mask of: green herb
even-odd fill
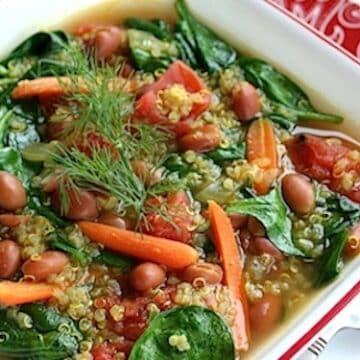
[[[330,237],[330,245],[326,248],[321,257],[318,265],[318,269],[314,284],[315,287],[319,287],[323,284],[335,278],[339,273],[343,267],[342,256],[343,249],[348,238],[348,230],[342,230],[337,232]]]
[[[237,57],[237,52],[228,44],[220,39],[219,37],[206,27],[201,24],[194,18],[186,4],[185,0],[177,0],[176,7],[180,20],[176,28],[181,35],[181,41],[178,46],[182,47],[185,40],[188,46],[184,49],[184,53],[189,54],[189,48],[191,52],[196,58],[199,69],[210,72],[219,71],[234,63]],[[184,60],[188,59],[187,55]]]
[[[77,338],[66,333],[56,330],[42,333],[34,329],[21,329],[15,321],[7,317],[7,313],[6,310],[0,310],[0,317],[2,340],[0,343],[0,358],[12,360],[13,359],[40,360],[62,360],[66,358],[74,356],[78,350],[78,342]]]
[[[148,328],[140,338],[136,342],[130,355],[129,360],[163,360],[167,359],[196,360],[221,359],[231,360],[235,359],[235,353],[233,340],[230,330],[222,318],[214,312],[206,308],[195,306],[177,308],[163,312],[154,317]],[[173,336],[181,336],[188,342],[188,347],[184,349],[169,345]]]
[[[262,90],[269,100],[270,110],[268,114],[273,120],[281,125],[285,125],[285,127],[290,128],[289,121],[295,123],[304,120],[311,120],[338,123],[342,121],[341,116],[332,115],[318,112],[312,105],[308,97],[301,88],[284,75],[280,73],[270,65],[258,59],[248,58],[243,57],[239,61],[240,65],[243,69],[246,80],[250,82]]]
[[[118,268],[125,270],[130,268],[133,264],[133,261],[129,258],[122,255],[120,255],[108,250],[102,250],[99,255],[92,260],[96,263],[103,264],[111,267]]]
[[[240,159],[244,159],[246,150],[245,142],[240,142],[242,143],[235,144],[227,148],[218,148],[206,154],[211,159],[216,163],[221,165],[222,164],[227,161],[230,161]]]
[[[288,215],[288,210],[281,195],[280,191],[277,187],[268,194],[264,196],[259,196],[251,198],[239,200],[227,207],[228,214],[229,213],[247,214],[255,217],[262,223],[266,230],[269,238],[276,247],[288,255],[294,255],[303,256],[302,252],[297,248],[295,246],[292,240],[291,222],[287,215]]]

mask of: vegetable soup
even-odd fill
[[[122,25],[84,23],[72,33],[62,31],[40,32],[29,37],[0,62],[0,358],[35,360],[173,360],[240,359],[259,341],[268,337],[307,302],[311,293],[333,280],[347,261],[360,253],[360,152],[354,140],[300,126],[304,120],[332,125],[344,121],[340,116],[317,111],[301,88],[271,65],[260,59],[244,56],[193,17],[184,0],[176,0],[177,22],[172,25],[161,19],[128,18]]]

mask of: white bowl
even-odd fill
[[[277,66],[303,87],[310,96],[314,104],[321,110],[341,114],[346,119],[339,129],[360,140],[360,66],[333,47],[302,27],[262,0],[190,0],[190,7],[199,18],[240,50],[260,57]],[[174,17],[174,0],[59,0],[46,2],[42,0],[3,0],[0,4],[0,56],[4,55],[27,36],[38,31],[64,27],[69,28],[82,22],[97,21],[119,22],[123,18],[131,14],[162,17],[170,19]],[[258,359],[286,359],[293,358],[298,350],[305,346],[318,331],[335,316],[335,312],[342,309],[350,299],[360,292],[360,257],[348,264],[337,279],[320,291],[308,302],[307,306],[265,342],[263,346],[252,351],[250,357]]]

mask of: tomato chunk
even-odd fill
[[[332,191],[338,192],[348,197],[354,201],[360,203],[360,152],[352,149],[340,140],[332,138],[322,138],[317,136],[306,134],[301,134],[293,137],[286,145],[289,155],[296,168],[296,170],[313,178],[319,181],[324,181]]]
[[[181,191],[174,193],[169,193],[166,199],[152,199],[152,201],[159,202],[164,201],[165,205],[164,208],[165,216],[161,216],[158,212],[152,212],[147,215],[146,220],[142,226],[144,231],[149,234],[155,236],[162,237],[173,240],[188,243],[191,241],[192,237],[194,221],[191,212],[189,199],[185,192]]]
[[[181,61],[175,61],[164,74],[160,79],[147,88],[143,94],[138,100],[135,107],[135,118],[139,120],[154,124],[160,124],[165,125],[172,129],[179,136],[186,134],[190,130],[192,122],[202,113],[208,108],[211,99],[209,93],[200,77],[194,71]],[[170,88],[175,85],[180,85],[189,94],[198,94],[199,98],[194,102],[189,112],[185,115],[176,121],[171,121],[168,115],[161,112],[157,104],[159,92]]]

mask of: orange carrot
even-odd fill
[[[19,82],[12,92],[12,99],[20,99],[38,96],[58,96],[66,94],[66,87],[71,86],[71,80],[67,77],[59,77],[61,78],[53,77],[44,77],[31,80],[24,80]]]
[[[245,291],[243,276],[243,264],[230,219],[221,207],[216,203],[210,200],[209,205],[209,214],[212,232],[214,239],[216,249],[221,261],[224,273],[224,282],[229,288],[233,303],[234,309],[236,309],[236,316],[232,325],[232,329],[236,347],[240,350],[247,350],[250,338],[250,325],[247,299]]]
[[[12,99],[20,99],[40,96],[44,97],[53,96],[59,96],[64,95],[77,88],[77,91],[84,93],[88,92],[88,87],[81,77],[72,81],[69,77],[62,76],[64,77],[44,77],[31,80],[24,80],[19,82],[12,92]],[[133,92],[137,90],[139,86],[138,82],[131,80],[127,80],[119,77],[109,82],[109,89],[113,91],[126,91]]]
[[[15,227],[21,224],[24,224],[29,220],[30,216],[24,215],[4,214],[0,214],[0,224],[4,226],[11,227]]]
[[[54,290],[55,292],[55,287],[52,285],[44,283],[22,282],[2,281],[0,284],[0,303],[8,306],[24,304],[47,299],[53,296]]]
[[[83,233],[93,241],[103,244],[107,248],[131,256],[144,260],[151,261],[166,265],[175,269],[181,269],[194,263],[198,260],[198,255],[194,248],[183,243],[163,238],[142,234],[136,232],[120,229],[110,226],[97,223],[83,221],[78,223]]]
[[[247,147],[247,159],[251,164],[255,164],[262,170],[262,175],[258,178],[254,179],[254,186],[256,191],[260,194],[266,194],[270,188],[271,184],[276,177],[278,173],[277,154],[275,137],[272,123],[266,119],[259,119],[252,123],[248,131],[246,139]]]

